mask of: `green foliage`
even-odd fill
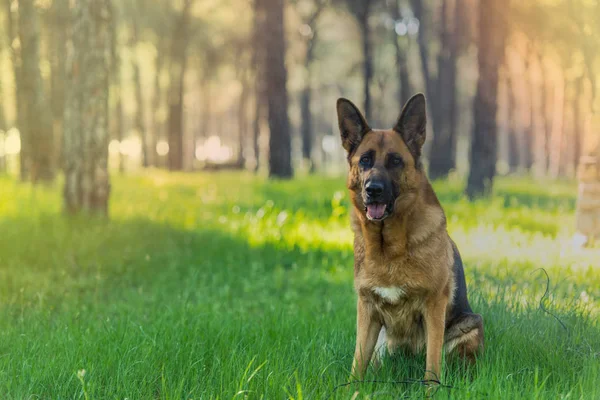
[[[61,190],[17,184],[8,178],[0,178],[0,388],[3,398],[175,399],[248,398],[351,398],[356,390],[359,398],[423,398],[425,390],[417,385],[381,383],[356,384],[334,389],[348,380],[354,343],[355,303],[352,282],[352,242],[347,213],[348,201],[343,178],[308,178],[285,182],[269,182],[248,174],[174,175],[153,171],[142,176],[114,179],[110,223],[100,219],[66,219],[61,213]],[[494,198],[470,205],[461,195],[461,183],[436,182],[436,189],[448,215],[449,229],[464,255],[473,308],[485,316],[487,351],[475,368],[467,370],[451,361],[442,380],[454,389],[441,389],[436,397],[512,399],[599,398],[600,355],[600,279],[598,250],[575,251],[568,243],[573,231],[575,185],[570,183],[543,184],[510,178],[498,181]],[[425,358],[393,356],[377,374],[369,373],[368,380],[391,381],[422,378]],[[543,297],[547,280],[540,268],[546,268],[551,280],[549,296]],[[564,322],[567,330],[540,308],[540,303]]]

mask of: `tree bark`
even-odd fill
[[[464,24],[463,11],[459,2],[455,0],[454,21],[454,29],[450,30],[448,4],[446,0],[442,5],[441,44],[441,49],[438,55],[438,71],[436,95],[432,102],[434,113],[434,134],[429,159],[429,175],[431,179],[442,179],[447,177],[451,170],[455,169],[456,137],[457,88],[456,84],[457,66],[459,47],[457,28],[458,24]]]
[[[7,167],[6,166],[6,156],[4,151],[5,149],[5,134],[7,130],[7,126],[6,121],[4,107],[3,98],[4,97],[0,96],[0,149],[4,149],[0,151],[0,175],[6,172]],[[4,41],[0,40],[0,54],[3,50],[3,42]],[[3,93],[2,80],[0,80],[0,93]]]
[[[112,9],[110,0],[79,0],[76,4],[74,25],[72,35],[72,48],[68,64],[68,90],[65,111],[65,172],[64,202],[66,213],[73,214],[84,212],[107,216],[110,189],[108,165],[108,150],[109,128],[108,122],[109,106],[109,90],[111,59],[112,25]]]
[[[284,5],[283,0],[265,0],[266,23],[263,29],[266,29],[265,75],[270,78],[266,80],[269,127],[270,132],[269,145],[269,176],[277,178],[290,178],[294,175],[291,160],[291,138],[288,114],[287,73],[285,66],[285,53]]]
[[[184,83],[187,64],[187,53],[189,41],[189,27],[190,11],[193,0],[186,0],[181,14],[176,22],[171,45],[172,50],[171,57],[171,66],[170,70],[171,78],[171,84],[169,96],[168,140],[169,144],[168,164],[170,171],[178,171],[183,170],[184,162],[183,135],[184,135],[183,126]]]
[[[370,2],[366,1],[363,6],[363,10],[359,18],[363,56],[363,80],[364,102],[364,109],[365,117],[369,121],[372,117],[372,103],[370,87],[374,72],[370,39],[370,31],[368,21],[370,13]]]
[[[112,96],[115,100],[114,117],[113,130],[113,137],[121,144],[123,140],[123,121],[124,117],[123,112],[122,94],[121,59],[118,42],[117,27],[118,23],[115,16],[112,17],[111,24],[110,49],[111,51],[110,81],[111,79],[113,87]],[[118,156],[118,170],[120,174],[125,174],[125,155],[119,149]]]
[[[518,110],[517,107],[515,90],[512,77],[509,70],[507,71],[506,76],[508,96],[508,127],[507,131],[508,137],[508,157],[509,171],[513,173],[517,172],[520,165],[519,158],[519,141],[518,139],[516,114]]]
[[[545,173],[548,173],[550,169],[550,162],[552,129],[552,121],[549,120],[548,106],[547,102],[548,96],[547,74],[543,64],[543,57],[541,53],[538,56],[538,60],[541,72],[541,85],[540,92],[541,102],[540,106],[541,110],[541,121],[543,136],[543,168]]]
[[[50,94],[53,124],[53,135],[58,144],[62,141],[63,123],[66,92],[66,72],[65,55],[67,51],[66,44],[68,41],[68,31],[70,24],[70,9],[68,0],[55,0],[52,4],[51,13],[52,17],[51,34],[51,53],[49,57],[51,65],[51,83]],[[56,165],[62,165],[63,156],[60,145],[55,145],[56,161]]]
[[[504,56],[507,18],[510,1],[490,0],[479,4],[479,46],[478,63],[479,75],[474,103],[474,125],[472,133],[470,156],[470,170],[466,192],[471,200],[483,196],[489,196],[492,192],[493,180],[496,173],[497,149],[497,125],[496,121],[499,74],[499,68],[503,61]]]
[[[407,49],[406,46],[401,46],[398,39],[399,39],[395,29],[391,29],[391,35],[392,43],[394,44],[396,64],[396,70],[397,78],[399,82],[399,86],[397,94],[397,98],[399,105],[399,110],[408,101],[412,94],[408,69]],[[390,9],[391,15],[395,22],[402,19],[398,0],[393,0]]]
[[[242,86],[238,107],[238,113],[237,117],[238,123],[238,146],[239,148],[237,162],[239,168],[244,168],[246,161],[244,153],[247,135],[247,106],[250,88],[248,80],[244,72],[243,71],[241,80]]]
[[[253,65],[255,74],[254,97],[254,117],[252,126],[253,134],[253,147],[255,162],[254,172],[257,173],[260,168],[260,144],[261,124],[263,120],[266,107],[266,80],[264,75],[265,53],[265,36],[263,28],[266,22],[266,20],[264,0],[254,0],[253,43]]]
[[[432,113],[433,125],[434,131],[437,127],[435,122],[436,112],[434,109],[435,97],[434,80],[430,71],[429,64],[429,45],[426,34],[425,26],[427,25],[425,19],[426,19],[424,6],[423,4],[423,0],[411,0],[411,7],[415,17],[420,21],[420,26],[417,37],[422,71],[425,83],[425,86],[427,97],[431,101],[429,108]]]
[[[21,60],[21,47],[16,45],[18,36],[17,26],[18,24],[18,11],[12,8],[13,0],[4,0],[4,8],[6,19],[6,27],[5,31],[7,36],[7,43],[9,44],[11,60],[15,82],[14,89],[15,107],[16,115],[15,122],[20,134],[21,148],[19,156],[19,171],[21,180],[26,181],[29,177],[29,142],[21,129],[24,121],[23,103],[21,88],[22,75]]]
[[[150,154],[153,154],[149,161],[151,165],[155,167],[159,165],[157,150],[157,146],[159,139],[162,135],[161,133],[162,129],[162,121],[160,120],[162,100],[163,98],[163,93],[161,85],[161,75],[163,71],[164,62],[164,58],[161,53],[162,53],[164,46],[162,46],[162,40],[159,40],[155,62],[154,91],[152,101],[152,128],[149,140],[150,142]]]
[[[142,165],[145,169],[150,166],[147,131],[145,126],[144,105],[144,99],[142,90],[141,71],[140,62],[137,56],[136,47],[138,40],[138,33],[137,20],[132,23],[133,32],[130,43],[133,60],[132,58],[133,79],[135,90],[136,111],[134,119],[135,123],[135,129],[140,136],[142,152]]]
[[[529,82],[528,86],[529,92],[530,108],[529,112],[530,112],[529,126],[525,129],[522,142],[523,151],[523,155],[522,159],[523,167],[527,172],[531,172],[534,162],[534,137],[537,130],[537,126],[536,119],[537,121],[536,110],[536,100],[535,98],[537,91],[533,77],[533,68],[531,60],[528,57],[526,61],[526,75]]]
[[[54,178],[53,154],[54,146],[51,121],[48,104],[44,95],[44,85],[39,67],[40,61],[40,35],[37,11],[33,0],[19,0],[19,34],[21,47],[22,75],[20,90],[22,94],[22,110],[24,114],[20,129],[30,148],[29,160],[30,166],[30,178],[33,183],[42,182],[51,182]]]
[[[584,134],[583,130],[581,106],[581,99],[583,96],[583,84],[584,76],[579,76],[575,82],[575,90],[573,104],[573,122],[574,120],[573,129],[574,130],[573,137],[573,144],[574,148],[573,153],[573,171],[577,171],[582,153],[582,146]]]

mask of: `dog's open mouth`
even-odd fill
[[[366,207],[366,212],[367,216],[370,220],[374,220],[376,221],[384,219],[387,215],[387,206],[386,204],[378,203],[373,203],[371,204],[367,204]]]

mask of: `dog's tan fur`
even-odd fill
[[[378,338],[387,342],[387,350],[392,353],[399,347],[415,352],[427,348],[425,380],[440,380],[440,368],[443,343],[448,342],[447,348],[471,360],[483,342],[483,327],[471,320],[465,321],[468,328],[465,334],[459,324],[450,326],[449,332],[444,332],[448,322],[456,285],[454,270],[454,245],[447,232],[444,212],[415,154],[415,147],[419,150],[424,141],[424,130],[421,137],[401,134],[402,129],[421,129],[410,125],[412,120],[406,116],[403,125],[393,130],[378,130],[364,129],[359,143],[345,145],[349,153],[349,171],[347,184],[352,202],[352,226],[355,236],[354,244],[355,264],[355,287],[358,295],[357,310],[357,336],[352,375],[362,378],[373,355]],[[390,173],[389,177],[399,189],[400,195],[395,199],[391,215],[384,221],[373,221],[367,218],[364,201],[361,192],[363,184],[374,173]],[[384,168],[386,156],[391,153],[400,154],[404,163],[402,168],[391,170]],[[373,167],[366,171],[360,168],[359,162],[361,155],[368,151],[373,155]],[[400,295],[393,297],[382,296],[383,288],[394,288]],[[382,353],[378,349],[373,363],[378,364]],[[340,118],[340,127],[344,136],[344,118]]]

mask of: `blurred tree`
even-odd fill
[[[111,60],[111,44],[113,33],[111,23],[113,12],[110,0],[78,0],[75,4],[75,18],[71,36],[70,52],[67,65],[68,87],[65,109],[65,135],[64,139],[65,159],[65,177],[64,200],[66,213],[89,212],[107,216],[110,189],[108,165],[108,150],[109,128],[108,122],[109,106],[109,88]]]
[[[65,100],[66,67],[65,62],[66,46],[68,39],[68,31],[70,27],[70,15],[69,0],[53,0],[48,15],[49,50],[47,55],[49,59],[51,69],[50,84],[50,104],[52,115],[54,140],[62,141],[63,124]],[[62,155],[59,147],[55,146],[57,165],[62,165]]]
[[[518,111],[516,99],[515,89],[511,72],[508,68],[505,68],[505,77],[508,95],[508,106],[507,104],[508,112],[507,120],[508,129],[507,127],[508,141],[508,156],[509,172],[514,173],[518,171],[520,165],[519,154],[519,141],[517,123],[517,115]]]
[[[174,22],[170,45],[171,49],[169,74],[170,72],[170,84],[168,102],[169,102],[168,135],[169,150],[168,157],[168,166],[171,171],[182,170],[184,165],[184,159],[183,138],[184,132],[183,119],[184,97],[184,83],[188,60],[188,49],[191,35],[190,28],[190,18],[191,10],[194,0],[184,0],[183,8]]]
[[[441,10],[440,44],[441,48],[438,55],[437,79],[435,83],[435,96],[431,99],[434,116],[434,133],[429,156],[429,175],[431,179],[439,179],[446,178],[451,171],[456,168],[457,118],[458,111],[457,68],[458,59],[464,50],[467,39],[467,28],[469,24],[466,4],[464,0],[454,0],[454,7],[451,12],[452,1],[443,0]],[[432,81],[431,76],[427,80]]]
[[[329,3],[329,0],[301,0],[295,2],[297,8],[302,20],[299,30],[302,38],[305,44],[304,65],[304,86],[301,92],[300,107],[300,127],[302,142],[302,155],[309,167],[309,172],[314,172],[315,166],[312,156],[312,151],[314,139],[311,105],[313,77],[312,70],[312,65],[315,58],[315,51],[318,35],[317,24],[319,18]]]
[[[369,19],[373,8],[379,0],[371,0],[367,1],[359,0],[344,0],[350,12],[356,20],[359,26],[361,39],[363,62],[363,71],[364,115],[367,120],[371,120],[372,116],[372,103],[370,87],[374,76],[373,55],[371,40],[371,34],[369,26]]]
[[[510,7],[510,1],[494,0],[479,3],[478,40],[478,63],[479,75],[474,103],[474,124],[473,128],[470,155],[470,170],[466,192],[470,199],[490,195],[492,191],[493,180],[496,173],[497,149],[497,125],[496,121],[497,107],[497,98],[499,78],[499,69],[503,62],[504,55],[507,23]]]
[[[400,10],[399,0],[388,0],[389,13],[394,22],[394,28],[390,30],[392,42],[394,46],[395,52],[396,69],[397,77],[399,83],[397,97],[400,108],[409,100],[409,98],[413,95],[410,82],[408,62],[408,35],[403,35],[405,38],[400,38],[395,27],[402,23],[403,17]]]
[[[123,84],[121,70],[122,59],[120,53],[120,48],[118,38],[118,23],[120,19],[115,10],[113,10],[110,29],[111,34],[110,39],[111,62],[110,69],[110,84],[114,90],[109,92],[109,105],[114,104],[111,115],[115,115],[112,119],[112,137],[115,138],[120,145],[124,138],[123,132],[124,128],[123,94],[122,89]],[[125,155],[119,148],[118,155],[118,170],[120,174],[125,173]],[[109,121],[109,130],[111,126]]]
[[[285,65],[285,57],[286,51],[284,21],[284,0],[265,0],[260,3],[264,6],[265,18],[264,32],[265,40],[265,54],[263,58],[264,76],[268,77],[266,81],[266,93],[268,108],[269,134],[269,176],[279,178],[291,178],[293,174],[291,158],[291,136],[288,112],[287,73]]]
[[[129,40],[129,45],[131,53],[131,61],[133,73],[133,79],[135,98],[136,108],[134,120],[135,131],[140,135],[142,155],[142,165],[145,169],[151,165],[148,144],[148,136],[145,124],[144,107],[144,99],[142,85],[141,70],[140,61],[137,52],[137,48],[139,33],[139,24],[135,15],[131,21],[131,32]],[[141,4],[137,2],[134,4],[139,7]]]
[[[40,39],[38,15],[34,0],[19,0],[19,32],[22,66],[21,71],[22,77],[19,88],[21,92],[23,103],[20,108],[23,113],[22,124],[20,128],[22,140],[26,143],[30,150],[28,155],[29,171],[29,177],[33,183],[42,182],[51,182],[54,178],[53,154],[54,146],[49,108],[44,95],[44,84],[40,71]]]
[[[6,20],[5,31],[7,38],[7,42],[9,46],[14,79],[15,119],[16,126],[20,129],[23,125],[23,101],[20,88],[21,86],[21,76],[22,72],[21,51],[18,28],[18,2],[11,0],[4,0],[4,8]],[[19,163],[20,179],[24,181],[28,179],[29,175],[29,148],[29,144],[23,134],[23,132],[20,132],[21,142],[21,149],[19,159]]]
[[[4,99],[2,95],[0,95],[0,174],[6,173],[7,168],[6,164],[5,145],[5,134],[7,130],[7,124],[6,120],[5,111]],[[4,51],[3,47],[4,41],[0,38],[0,54]],[[0,94],[3,93],[2,79],[0,79]]]
[[[264,120],[267,106],[266,95],[266,81],[264,64],[266,55],[265,32],[262,28],[264,26],[266,19],[264,0],[254,0],[253,5],[254,16],[253,23],[253,59],[252,61],[255,73],[254,80],[254,116],[252,128],[253,132],[253,150],[255,161],[255,166],[254,171],[258,173],[260,166],[260,145],[261,125]]]

